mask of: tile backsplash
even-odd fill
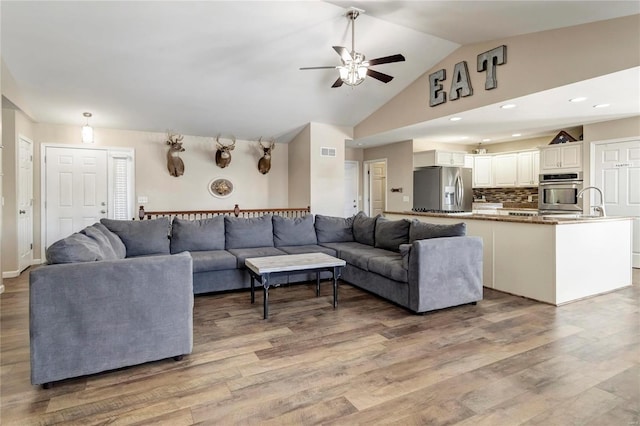
[[[529,195],[532,197],[532,201],[537,203],[538,199],[538,187],[524,187],[522,188],[474,188],[473,193],[474,199],[480,199],[484,198],[488,203],[527,203]]]

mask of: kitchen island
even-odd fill
[[[490,215],[402,212],[387,211],[384,216],[393,220],[401,218],[439,224],[450,224],[462,222],[467,223],[467,235],[482,237],[484,243],[483,276],[483,286],[555,305],[562,304],[611,291],[631,285],[631,275],[632,219],[624,217],[590,217],[494,216]]]

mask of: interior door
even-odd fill
[[[370,198],[371,202],[370,215],[372,217],[382,213],[386,207],[386,162],[377,162],[371,164],[370,171],[370,184],[371,194]]]
[[[45,249],[54,242],[98,221],[103,217],[107,217],[107,150],[54,147],[46,147],[45,158]]]
[[[19,167],[18,176],[18,215],[17,224],[18,264],[20,273],[32,264],[33,256],[33,143],[25,138],[19,137],[18,158]]]
[[[616,216],[630,216],[635,217],[633,228],[632,258],[634,268],[640,268],[640,140],[635,141],[621,142],[606,144],[599,144],[595,146],[595,177],[594,184],[604,192],[604,202],[607,215]],[[591,206],[599,202],[598,197],[594,190],[590,192]]]
[[[349,217],[359,212],[358,211],[358,161],[345,161],[345,192],[344,217]]]

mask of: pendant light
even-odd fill
[[[84,112],[83,115],[86,119],[86,123],[82,128],[82,142],[85,143],[94,143],[93,129],[89,124],[89,118],[92,117],[92,114],[88,112]]]

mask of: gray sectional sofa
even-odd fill
[[[194,294],[249,288],[250,280],[244,264],[245,258],[315,252],[322,252],[344,259],[343,280],[418,313],[480,301],[482,297],[482,239],[465,236],[466,224],[436,225],[407,220],[390,221],[382,217],[370,218],[360,213],[354,217],[344,218],[316,215],[293,219],[268,215],[248,219],[223,216],[200,220],[160,219],[137,221],[119,221],[106,219],[55,243],[47,249],[47,264],[33,270],[30,275],[31,380],[35,384],[44,384],[63,379],[190,353],[192,349],[192,315]],[[314,279],[309,273],[280,277],[280,283],[293,283]]]

